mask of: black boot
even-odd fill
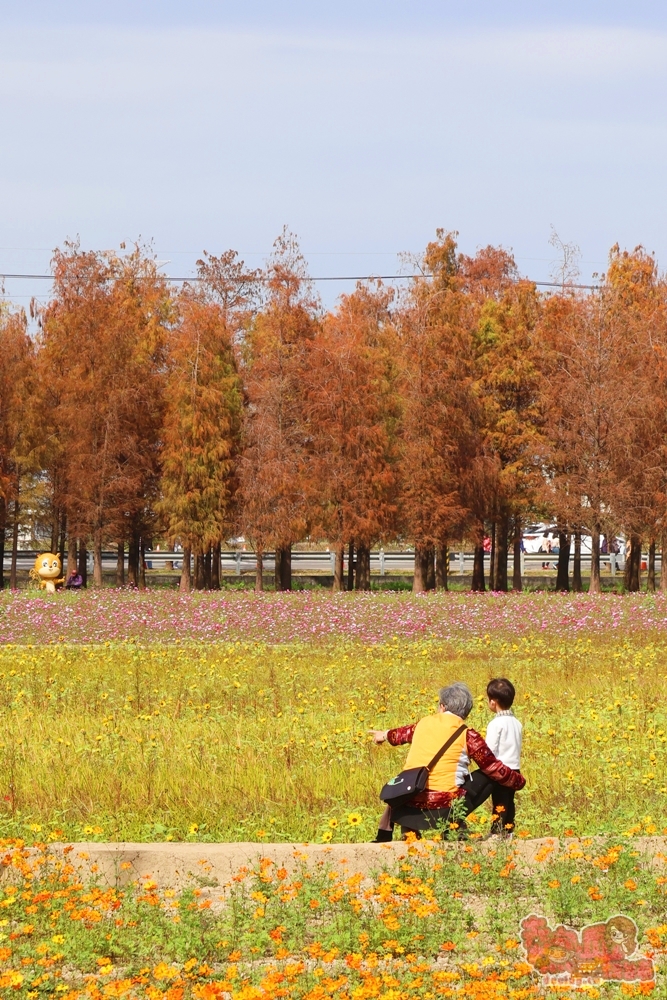
[[[385,830],[380,828],[377,832],[376,838],[371,843],[380,843],[391,842],[393,839],[393,830]]]

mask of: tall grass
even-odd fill
[[[371,646],[340,639],[318,644],[205,643],[163,646],[126,643],[80,646],[6,646],[0,648],[0,832],[80,839],[316,840],[330,835],[335,839],[368,840],[379,812],[378,789],[403,764],[405,750],[371,745],[366,729],[409,723],[435,709],[439,687],[458,678],[468,683],[478,699],[469,724],[483,731],[489,717],[483,694],[490,676],[508,675],[518,687],[515,711],[525,726],[523,769],[529,784],[518,800],[517,829],[534,835],[624,830],[644,819],[644,829],[662,828],[667,800],[667,711],[664,693],[665,646],[635,638],[623,644],[611,635],[553,645],[548,639],[501,641],[488,637],[467,642],[393,641]]]

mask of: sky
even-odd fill
[[[166,274],[189,277],[203,249],[215,254],[232,247],[252,266],[260,266],[284,224],[298,235],[313,276],[394,275],[407,267],[400,253],[419,254],[438,229],[455,230],[466,254],[491,243],[513,250],[521,274],[548,282],[557,254],[549,242],[552,231],[581,248],[581,281],[604,269],[609,247],[645,245],[667,267],[667,206],[664,193],[667,159],[667,4],[655,2],[504,0],[339,0],[335,2],[269,0],[118,0],[0,1],[0,272],[48,274],[52,249],[77,236],[84,248],[110,249],[137,239],[151,242]],[[25,306],[31,295],[48,296],[47,281],[5,279],[6,295]],[[327,307],[354,281],[317,283]]]

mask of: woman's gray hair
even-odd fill
[[[456,682],[441,689],[439,695],[440,703],[446,710],[463,719],[467,718],[473,707],[473,699],[472,694],[467,685],[461,682]]]

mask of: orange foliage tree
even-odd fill
[[[359,285],[324,316],[295,237],[284,229],[263,272],[249,271],[233,251],[199,260],[197,280],[176,294],[148,252],[85,252],[72,243],[55,253],[53,300],[38,314],[39,332],[30,339],[25,315],[0,309],[0,548],[12,527],[14,586],[20,518],[61,550],[68,535],[68,566],[85,570],[87,547],[93,544],[95,585],[102,584],[102,545],[117,545],[117,583],[124,583],[126,546],[130,583],[143,585],[143,550],[158,533],[184,545],[183,588],[190,588],[190,551],[196,555],[196,586],[217,586],[222,538],[233,529],[244,534],[257,551],[257,589],[263,586],[264,553],[276,548],[276,589],[291,588],[291,547],[305,539],[327,539],[335,553],[334,588],[342,589],[345,545],[360,589],[370,587],[370,545],[397,539],[415,545],[415,591],[445,585],[449,541],[469,539],[474,545],[473,589],[485,589],[484,541],[491,534],[491,587],[507,589],[508,546],[514,541],[514,587],[520,587],[520,529],[527,519],[554,518],[561,542],[557,588],[569,588],[569,544],[574,537],[574,587],[581,588],[581,533],[590,532],[592,549],[591,591],[600,589],[600,541],[624,532],[628,540],[625,587],[640,588],[642,543],[648,544],[648,588],[654,588],[657,545],[667,549],[667,285],[652,256],[639,247],[629,253],[614,247],[599,287],[584,295],[572,285],[573,248],[553,239],[565,254],[557,293],[538,294],[533,283],[521,279],[512,256],[500,247],[485,247],[470,257],[459,252],[454,234],[439,231],[416,264],[420,274],[399,297],[378,281]],[[667,557],[660,582],[667,589]]]
[[[11,518],[12,554],[10,576],[10,588],[15,589],[17,585],[17,556],[20,519],[22,482],[30,462],[31,443],[29,438],[30,424],[30,401],[34,387],[34,355],[33,346],[27,333],[26,317],[23,311],[13,312],[3,304],[0,308],[0,434],[0,590],[4,585],[4,554],[7,525]]]
[[[163,380],[166,334],[172,311],[171,297],[164,278],[159,275],[155,262],[138,248],[124,258],[112,253],[82,252],[77,245],[70,244],[54,255],[54,298],[43,316],[41,349],[44,363],[59,383],[59,395],[52,408],[64,456],[64,478],[62,489],[71,534],[93,542],[95,586],[102,586],[102,545],[105,540],[129,541],[130,582],[141,583],[140,549],[152,533],[159,475],[159,441],[163,412]]]
[[[379,282],[368,286],[359,284],[353,294],[343,296],[337,309],[326,317],[314,340],[307,379],[307,413],[312,455],[310,481],[306,488],[313,532],[331,541],[335,552],[334,589],[343,589],[343,556],[346,543],[350,548],[350,566],[356,549],[356,589],[370,590],[370,552],[372,543],[395,535],[396,521],[399,401],[396,361],[397,339],[390,312],[393,293]]]
[[[400,312],[400,396],[403,412],[400,428],[401,449],[399,503],[402,533],[414,541],[415,553],[414,591],[419,592],[439,586],[446,588],[448,541],[453,532],[462,534],[466,514],[462,502],[460,488],[463,471],[472,459],[477,438],[475,432],[478,404],[472,389],[470,343],[466,321],[466,302],[461,287],[455,235],[439,231],[436,241],[430,243],[420,264],[424,273],[430,276],[414,281]]]
[[[166,525],[168,538],[183,545],[182,590],[190,590],[191,553],[195,555],[196,585],[199,590],[216,582],[220,540],[230,524],[230,513],[235,487],[235,465],[238,451],[242,411],[242,388],[237,371],[231,336],[222,306],[201,289],[196,291],[186,285],[178,302],[179,318],[169,333],[165,412],[162,440],[161,498],[158,507]],[[215,546],[218,554],[211,567],[211,550]]]
[[[312,346],[318,326],[317,303],[308,280],[305,262],[295,236],[285,229],[276,242],[264,276],[265,296],[263,307],[252,320],[242,343],[242,372],[247,400],[243,432],[243,450],[239,468],[241,503],[241,525],[245,535],[254,542],[258,560],[257,589],[263,587],[262,560],[266,547],[274,545],[276,554],[275,582],[278,590],[291,590],[291,545],[307,535],[309,516],[307,497],[311,450],[305,401],[305,386],[309,375]]]

